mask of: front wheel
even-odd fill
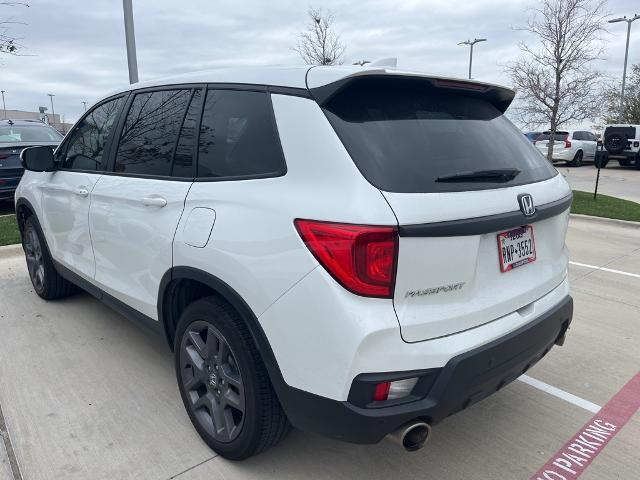
[[[255,455],[279,442],[289,431],[289,423],[277,399],[266,370],[247,327],[234,309],[219,297],[213,296],[198,300],[187,307],[178,324],[175,343],[175,364],[179,388],[185,407],[194,426],[205,442],[215,451],[226,458],[238,461]]]

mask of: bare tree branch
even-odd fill
[[[307,64],[314,65],[331,65],[342,64],[345,50],[345,46],[341,41],[339,34],[335,33],[333,26],[334,20],[334,16],[332,12],[310,7],[308,11],[309,23],[305,31],[300,34],[298,43],[294,50],[298,52],[301,57]]]
[[[517,29],[535,35],[538,45],[534,47],[522,41],[519,46],[523,55],[506,67],[519,93],[513,110],[527,126],[550,126],[551,132],[547,156],[551,160],[555,132],[561,126],[571,122],[595,117],[599,89],[596,88],[602,76],[600,72],[591,69],[591,63],[603,54],[601,39],[605,17],[604,10],[605,0],[542,0],[539,7],[533,9],[526,26]]]
[[[0,53],[15,55],[19,55],[18,50],[23,47],[19,42],[21,39],[10,34],[9,25],[16,24],[23,24],[20,22],[15,22],[10,19],[0,21]],[[21,1],[0,1],[0,6],[8,7],[19,6],[29,7],[28,3]]]

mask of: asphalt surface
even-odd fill
[[[605,169],[601,169],[598,192],[604,194],[633,201],[640,203],[640,170],[630,167],[620,167],[615,161],[611,161]],[[594,192],[597,174],[597,169],[591,164],[586,164],[577,168],[556,164],[558,171],[565,176],[572,189],[590,192]]]
[[[449,479],[528,479],[594,415],[587,408],[517,380],[490,397],[437,425],[426,448],[409,454],[387,440],[373,446],[350,445],[294,430],[279,446],[245,462],[233,463],[216,456],[198,437],[183,408],[175,381],[171,353],[161,344],[86,294],[54,302],[44,302],[33,293],[22,257],[0,250],[0,405],[23,480],[74,479],[294,479],[305,478],[342,479],[434,478]],[[640,296],[640,246],[640,228],[609,222],[572,218],[568,235],[573,261],[593,267],[569,266],[576,313],[564,347],[555,347],[539,364],[527,372],[527,376],[602,407],[638,372],[640,361]],[[594,460],[581,479],[637,479],[640,466],[640,413],[636,413]],[[5,452],[0,441],[0,480],[13,480]],[[596,270],[602,266],[625,274]]]

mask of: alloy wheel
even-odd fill
[[[180,350],[181,386],[184,390],[190,408],[200,426],[218,441],[224,443],[231,442],[240,434],[245,418],[245,392],[241,374],[235,357],[229,344],[223,335],[208,322],[196,321],[188,327],[182,339]]]
[[[24,243],[28,271],[32,282],[37,291],[41,291],[44,286],[44,277],[45,273],[42,246],[36,231],[32,228],[28,228],[25,232],[25,245]]]

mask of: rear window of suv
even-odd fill
[[[518,129],[491,103],[476,92],[454,89],[437,88],[424,79],[367,77],[354,80],[323,104],[325,113],[357,166],[370,183],[385,191],[413,193],[464,191],[506,187],[545,180],[557,175],[556,171]],[[443,178],[459,175],[463,177],[472,171],[518,171],[512,178],[461,178],[455,181],[442,181]]]
[[[557,141],[563,141],[569,136],[569,132],[559,131],[557,131],[554,136],[554,142]],[[537,141],[541,141],[550,140],[551,136],[551,132],[545,132],[539,136],[536,140]],[[578,139],[573,135],[576,140]]]

